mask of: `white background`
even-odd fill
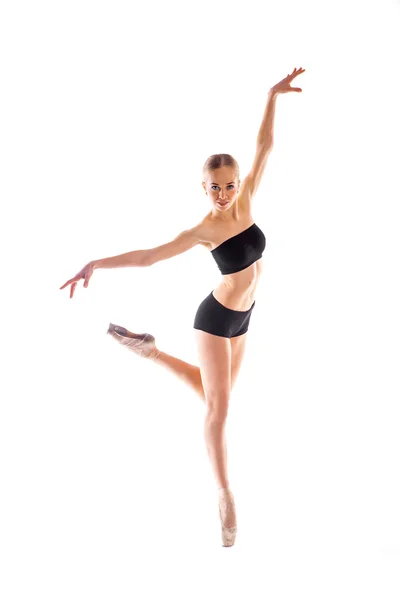
[[[1,85],[1,183],[2,357],[0,436],[0,546],[2,571],[0,593],[3,600],[173,598],[332,599],[398,599],[400,594],[399,373],[399,133],[399,1],[287,2],[93,2],[3,2],[0,15]],[[119,347],[106,333],[109,321],[155,335],[158,348],[189,362],[197,362],[193,321],[198,305],[222,278],[211,256],[202,246],[147,269],[96,270],[86,290],[80,282],[73,299],[58,288],[91,260],[166,243],[199,221],[211,208],[201,186],[203,164],[209,155],[226,151],[238,160],[243,178],[250,169],[268,90],[296,67],[307,70],[292,83],[304,91],[277,97],[274,147],[254,203],[253,217],[267,237],[263,275],[257,293],[244,362],[232,396],[227,428],[228,470],[237,510],[238,532],[234,548],[222,549],[215,483],[203,439],[204,406],[199,398],[175,376]]]

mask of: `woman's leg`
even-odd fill
[[[190,386],[202,400],[205,404],[205,397],[199,367],[196,366],[166,353],[161,350],[157,358],[150,358],[153,362],[161,365],[170,372],[176,375],[180,379]]]
[[[145,358],[163,366],[191,387],[202,400],[205,404],[205,397],[199,367],[186,362],[159,350],[156,345],[154,336],[150,334],[136,334],[128,330],[124,327],[110,323],[107,333],[111,335],[120,344],[126,347],[135,354]]]
[[[219,499],[222,503],[221,512],[223,524],[228,528],[236,527],[236,515],[233,497],[230,487],[227,468],[226,423],[230,399],[231,387],[231,346],[229,338],[215,335],[199,330],[196,334],[202,378],[207,399],[204,427],[204,435],[208,454],[214,474],[218,490]]]

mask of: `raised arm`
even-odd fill
[[[279,94],[291,91],[302,92],[301,88],[292,88],[290,85],[294,78],[305,71],[305,69],[296,69],[290,74],[272,87],[269,91],[266,106],[257,138],[255,157],[249,173],[242,182],[240,197],[241,195],[242,206],[250,207],[251,201],[257,190],[264,172],[268,158],[273,146],[274,136],[274,125],[276,98]]]

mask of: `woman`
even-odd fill
[[[254,298],[261,269],[261,259],[266,243],[264,234],[254,222],[251,213],[251,203],[258,187],[273,145],[273,127],[276,98],[278,94],[302,89],[289,87],[294,78],[306,70],[299,68],[270,89],[267,104],[257,139],[256,153],[252,168],[241,184],[238,164],[230,154],[211,155],[203,167],[203,187],[211,202],[212,209],[199,224],[180,233],[173,241],[151,249],[139,250],[116,256],[92,261],[59,289],[71,284],[70,297],[72,299],[78,280],[83,279],[86,288],[95,269],[128,266],[149,266],[182,253],[201,243],[211,252],[223,276],[221,283],[201,302],[195,315],[194,326],[200,366],[192,365],[159,350],[152,335],[132,333],[123,327],[110,323],[108,333],[120,343],[137,354],[162,365],[192,387],[205,403],[206,413],[204,432],[207,449],[217,484],[223,546],[233,546],[237,531],[234,498],[228,482],[225,427],[231,390],[237,378],[245,350],[246,334],[255,302]]]

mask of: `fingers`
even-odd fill
[[[69,280],[63,285],[59,288],[61,290],[65,288],[67,286],[71,284],[70,293],[70,298],[72,298],[77,284],[77,280],[76,277]]]
[[[73,281],[73,279],[69,280],[63,285],[58,289],[62,290],[63,289]]]
[[[59,288],[60,290],[64,289],[64,288],[72,283],[71,290],[76,287],[77,276],[75,276],[75,277],[69,280]]]
[[[85,275],[84,287],[88,287],[88,284],[91,276],[93,272],[93,269],[91,268],[90,267]]]
[[[301,66],[299,69],[295,68],[291,74],[286,77],[293,77],[297,76],[302,73],[305,72],[305,68],[304,70]]]
[[[78,281],[82,276],[81,272],[79,273],[77,273],[74,277],[70,279],[64,284],[60,288],[60,289],[64,289],[65,287],[71,283]]]
[[[91,266],[81,270],[79,273],[62,285],[59,289],[61,290],[71,284],[70,293],[70,298],[72,298],[78,281],[83,278],[84,280],[84,287],[88,287],[89,281],[93,273],[93,267]]]

